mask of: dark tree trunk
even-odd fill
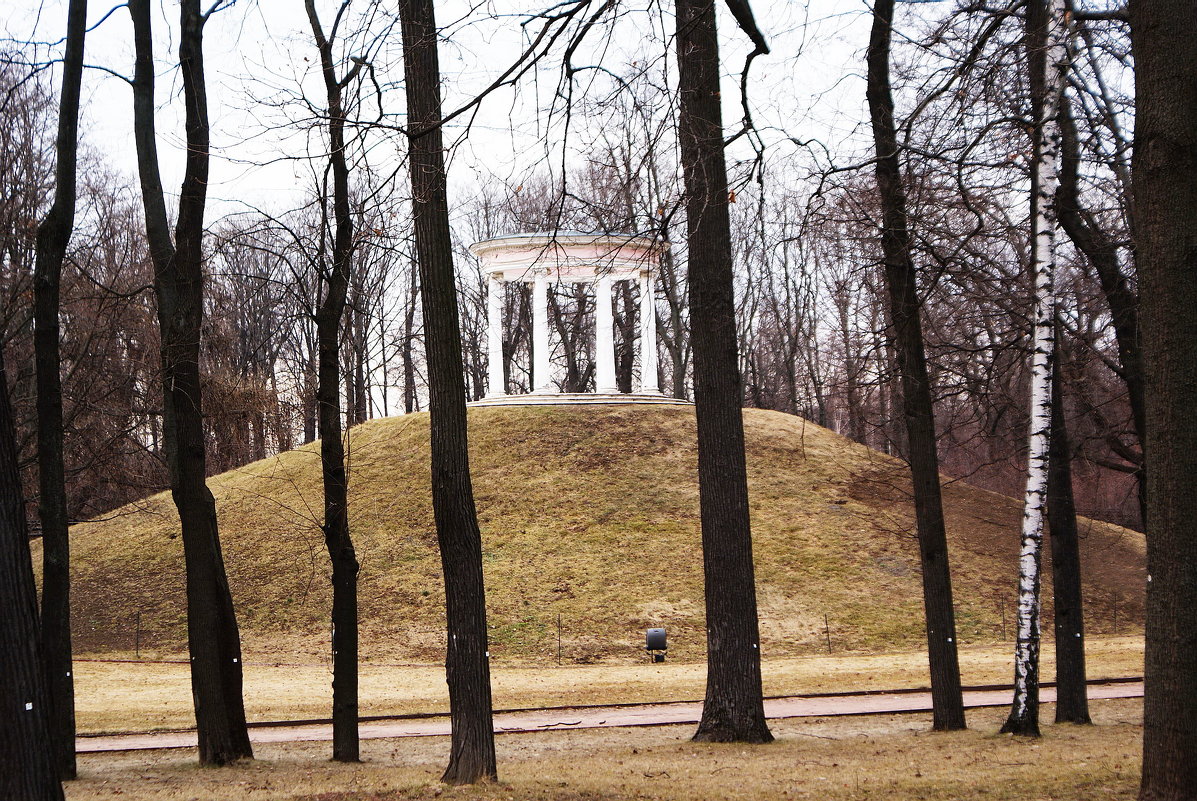
[[[677,49],[679,68],[679,131],[687,205],[691,337],[694,356],[694,390],[698,431],[700,509],[703,549],[708,657],[707,686],[702,716],[694,740],[716,742],[769,742],[773,739],[763,714],[758,624],[740,397],[728,196],[719,89],[720,74],[715,11],[712,0],[676,0]]]
[[[469,471],[464,379],[441,129],[441,104],[437,33],[432,0],[402,0],[399,4],[405,65],[415,241],[421,279],[429,391],[433,507],[444,576],[448,635],[446,670],[450,701],[452,734],[450,761],[441,780],[456,785],[497,778],[496,768],[481,542]]]
[[[369,320],[361,287],[357,285],[354,290],[353,312],[350,317],[351,331],[350,343],[353,353],[352,392],[350,396],[352,401],[350,426],[365,423],[369,416],[369,394],[367,376],[367,365],[366,330]],[[346,272],[351,268],[347,264]]]
[[[1133,0],[1130,10],[1137,104],[1133,172],[1136,260],[1139,267],[1146,405],[1148,504],[1146,634],[1143,767],[1140,797],[1144,801],[1187,801],[1197,798],[1197,642],[1193,623],[1197,616],[1197,492],[1193,492],[1193,478],[1197,473],[1197,411],[1194,401],[1197,384],[1197,296],[1197,37],[1197,6],[1187,0]]]
[[[265,459],[267,455],[267,434],[266,413],[261,410],[251,412],[252,454],[251,460],[258,461]]]
[[[303,444],[307,444],[315,441],[317,437],[317,402],[316,398],[318,383],[318,355],[314,353],[309,353],[304,369],[301,404],[302,402]]]
[[[185,174],[178,202],[179,213],[172,245],[158,168],[154,120],[154,70],[149,0],[131,0],[128,5],[134,24],[136,59],[134,86],[134,131],[150,249],[154,265],[161,341],[164,396],[164,433],[173,497],[180,519],[186,568],[188,632],[192,686],[201,764],[223,765],[252,755],[242,699],[242,667],[239,634],[220,547],[214,499],[205,483],[206,461],[199,363],[199,348],[203,303],[202,241],[208,170],[209,139],[202,55],[203,18],[197,0],[182,0],[179,56],[187,112],[186,119],[187,153]]]
[[[1061,106],[1062,149],[1061,182],[1057,198],[1057,206],[1061,227],[1094,268],[1109,309],[1119,356],[1120,375],[1126,385],[1136,434],[1141,448],[1145,440],[1145,405],[1143,360],[1140,342],[1138,296],[1123,273],[1119,260],[1118,246],[1089,213],[1080,208],[1078,196],[1078,166],[1080,162],[1075,127],[1067,104]],[[1136,473],[1141,523],[1146,526],[1146,480],[1141,459]]]
[[[913,489],[921,564],[935,731],[966,728],[962,697],[952,592],[940,483],[932,397],[923,343],[916,269],[913,258],[889,75],[889,59],[894,0],[876,0],[867,61],[867,93],[876,150],[876,174],[883,219],[881,238],[891,313],[892,336],[897,371],[901,381],[902,404]]]
[[[670,358],[671,370],[671,385],[672,397],[683,400],[689,398],[686,375],[691,345],[687,337],[688,328],[683,319],[683,309],[687,304],[684,291],[678,279],[676,266],[670,249],[666,248],[662,256],[659,280],[667,301],[669,312],[669,324],[667,329],[658,322],[658,337],[665,347]],[[662,238],[667,240],[663,232]]]
[[[508,322],[509,337],[504,340],[503,350],[504,368],[504,387],[509,391],[519,392],[524,388],[522,383],[512,386],[515,379],[516,358],[520,352],[522,344],[529,335],[531,328],[531,284],[518,282],[508,294],[507,309],[503,316]]]
[[[414,345],[415,341],[414,328],[415,309],[418,302],[417,296],[419,291],[418,276],[418,268],[413,263],[410,283],[409,296],[406,301],[406,307],[404,327],[404,336],[401,355],[402,359],[404,382],[403,387],[404,407],[405,413],[409,414],[416,410],[416,379],[414,353]]]
[[[61,767],[51,749],[44,747],[49,740],[49,706],[41,655],[37,601],[18,463],[18,455],[2,349],[0,344],[0,798],[16,801],[61,801],[64,793],[57,777]]]
[[[636,304],[632,294],[631,281],[620,281],[616,291],[616,328],[619,335],[616,351],[616,374],[617,386],[622,393],[631,393],[633,389],[633,376],[636,330]]]
[[[1084,644],[1083,607],[1077,519],[1072,486],[1071,463],[1072,456],[1063,407],[1062,382],[1060,375],[1061,360],[1058,359],[1052,378],[1052,411],[1047,508],[1052,556],[1057,695],[1055,722],[1086,724],[1091,722],[1088,709]],[[1061,340],[1060,327],[1057,322],[1057,348]]]
[[[62,401],[59,316],[61,268],[73,229],[76,200],[76,172],[79,110],[86,29],[86,0],[72,0],[69,5],[56,149],[55,200],[37,232],[37,253],[34,277],[34,346],[37,392],[37,442],[39,478],[39,509],[43,546],[42,647],[49,703],[48,719],[53,757],[63,780],[76,777],[74,695],[70,619],[69,528],[64,461],[64,429]]]
[[[342,79],[337,79],[331,41],[325,37],[313,0],[306,0],[305,7],[318,51],[327,95],[335,229],[331,269],[326,276],[324,298],[316,313],[319,356],[317,398],[325,515],[323,531],[332,567],[333,735],[333,760],[352,763],[360,760],[358,721],[358,615],[357,578],[359,567],[349,530],[347,507],[347,476],[341,424],[339,338],[353,254],[353,228],[349,192],[349,176],[345,150],[342,88],[355,76],[356,66]]]
[[[584,284],[575,283],[570,286],[576,303],[571,319],[567,319],[555,287],[550,286],[548,293],[548,308],[550,319],[556,329],[564,358],[566,368],[562,388],[564,393],[575,393],[584,392],[590,374],[593,370],[593,364],[581,353],[584,343],[581,332],[588,302]]]

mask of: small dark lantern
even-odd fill
[[[646,650],[649,654],[652,662],[657,663],[665,662],[665,653],[667,649],[666,630],[663,628],[649,628],[646,632]]]

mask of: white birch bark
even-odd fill
[[[1054,278],[1057,220],[1055,201],[1058,188],[1061,133],[1059,114],[1068,71],[1066,0],[1049,0],[1047,12],[1046,70],[1041,124],[1037,129],[1039,155],[1036,165],[1039,185],[1034,199],[1032,265],[1035,301],[1028,462],[1019,562],[1019,588],[1014,699],[1009,719],[1003,731],[1037,735],[1038,673],[1040,642],[1040,597],[1043,527],[1048,479],[1048,459],[1051,413],[1051,375],[1054,352],[1054,327],[1055,305]]]

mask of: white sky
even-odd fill
[[[297,184],[295,163],[255,164],[303,152],[303,137],[266,131],[281,120],[283,112],[265,102],[305,81],[313,97],[323,105],[323,90],[310,73],[316,58],[301,0],[240,0],[231,8],[212,16],[205,33],[213,149],[209,218],[240,209],[242,201],[280,211],[290,206]],[[865,117],[863,94],[863,54],[869,22],[865,0],[755,1],[753,10],[774,51],[753,63],[752,99],[756,121],[767,140],[774,143],[788,135],[800,140],[817,139],[833,151],[843,149]],[[547,68],[518,89],[498,92],[484,103],[465,146],[456,150],[450,176],[460,192],[480,170],[516,177],[546,155],[544,119],[534,112],[550,97],[557,77]],[[492,0],[471,14],[463,0],[438,4],[438,22],[451,28],[441,51],[447,110],[488,83],[512,59],[519,46],[521,11],[542,6],[533,0]],[[85,72],[85,140],[113,167],[134,180],[135,166],[131,132],[131,91],[124,82],[97,69]],[[154,22],[157,33],[159,135],[164,183],[169,193],[181,180],[181,87],[173,61],[177,5],[170,1],[155,7]],[[10,0],[0,11],[0,31],[12,40],[57,41],[65,29],[65,0]],[[87,38],[87,62],[128,76],[132,72],[131,24],[126,9],[118,8]],[[618,71],[632,60],[661,55],[664,44],[650,31],[650,16],[642,10],[629,16],[603,44],[603,64]],[[728,130],[735,128],[740,116],[738,74],[747,43],[719,2],[726,79],[724,115]],[[379,80],[400,81],[397,29],[389,53],[375,60],[394,64]],[[91,0],[88,23],[93,25],[113,7]],[[398,138],[373,161],[378,168],[402,148]],[[390,92],[387,113],[402,114],[402,93]],[[323,0],[318,5],[327,28],[338,4]],[[672,4],[664,0],[671,17],[656,23],[656,29],[672,29]]]

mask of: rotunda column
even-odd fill
[[[495,274],[491,274],[488,279],[487,286],[488,328],[488,396],[502,396],[506,394],[503,364],[502,318],[504,305],[503,284],[500,278]]]
[[[547,294],[548,290],[548,279],[547,270],[542,269],[537,271],[533,284],[533,392],[544,394],[551,394],[549,335]]]
[[[595,357],[596,373],[596,392],[600,394],[613,394],[619,392],[616,377],[615,365],[612,299],[613,279],[609,276],[600,276],[596,283],[596,353]]]
[[[658,365],[656,335],[656,313],[653,274],[651,270],[643,270],[640,279],[640,317],[641,393],[650,394],[659,394]]]

